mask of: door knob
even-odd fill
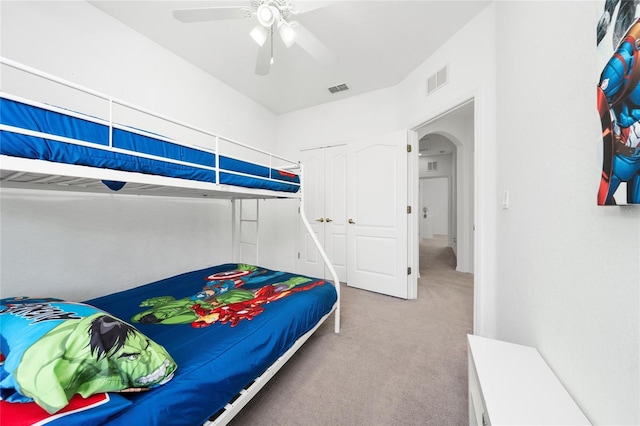
[[[318,222],[324,222],[324,218],[320,218],[315,220]]]
[[[325,221],[329,223],[330,222],[332,222],[332,219],[328,218],[326,218]]]
[[[348,223],[351,224],[355,224],[355,220],[354,222],[353,219],[349,218],[351,219],[348,219]]]

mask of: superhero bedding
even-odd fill
[[[178,144],[159,136],[151,137],[131,127],[114,125],[112,130],[106,121],[43,104],[34,105],[4,96],[0,98],[0,124],[5,129],[0,131],[0,154],[9,156],[140,173],[207,182],[292,193],[297,193],[300,185],[299,176],[289,172],[220,155],[218,159],[213,151]],[[104,182],[111,190],[120,190],[125,182]],[[216,161],[219,161],[219,174],[216,173]]]
[[[2,352],[6,357],[2,372],[2,424],[44,424],[61,425],[100,424],[113,425],[200,425],[220,410],[249,383],[259,376],[302,336],[333,310],[337,299],[336,288],[323,280],[241,264],[227,264],[191,272],[77,304],[48,299],[2,299]],[[64,398],[51,402],[47,390],[64,388]],[[44,349],[46,342],[32,343],[36,335],[42,335],[55,349]],[[129,331],[107,335],[115,325]],[[86,369],[77,374],[71,373],[76,368]],[[64,357],[59,352],[66,346]],[[106,375],[110,380],[97,379]]]

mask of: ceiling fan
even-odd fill
[[[293,16],[302,13],[288,0],[251,0],[251,6],[227,6],[185,9],[173,11],[173,16],[181,22],[186,23],[233,19],[248,19],[257,18],[258,24],[251,30],[249,34],[259,46],[258,56],[256,64],[255,73],[259,75],[267,75],[274,61],[273,52],[273,42],[274,32],[278,33],[287,48],[296,43],[320,63],[330,65],[337,61],[336,55],[323,44],[310,32],[298,22],[289,19]]]

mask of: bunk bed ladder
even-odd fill
[[[255,199],[234,199],[232,202],[232,216],[233,220],[232,229],[233,251],[233,261],[237,263],[246,263],[255,265],[259,265],[259,219],[259,200]]]

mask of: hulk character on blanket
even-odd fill
[[[199,293],[192,296],[179,299],[169,296],[154,297],[143,301],[140,306],[152,308],[135,315],[131,321],[147,324],[159,323],[166,324],[185,324],[190,323],[195,328],[206,327],[217,322],[224,324],[231,323],[232,328],[244,319],[251,319],[264,311],[263,305],[288,296],[294,293],[307,290],[317,286],[326,284],[324,280],[314,281],[310,278],[297,276],[284,281],[260,287],[260,283],[286,274],[283,272],[260,269],[253,265],[239,264],[236,270],[221,272],[209,276],[205,278],[208,282]]]
[[[163,347],[152,341],[132,326],[90,305],[51,298],[39,298],[15,297],[0,300],[0,350],[6,358],[0,367],[0,395],[2,400],[19,403],[34,401],[49,413],[54,413],[66,406],[75,393],[86,397],[100,392],[121,391],[142,391],[169,381],[177,367],[173,360]]]

